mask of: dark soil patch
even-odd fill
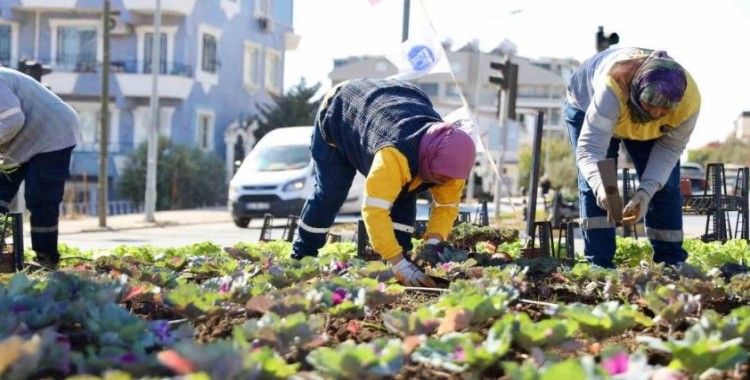
[[[237,314],[223,313],[220,314],[209,316],[203,321],[197,322],[195,325],[195,336],[197,341],[203,343],[211,342],[218,339],[230,337],[234,327],[243,324],[248,318],[248,316],[244,314]]]

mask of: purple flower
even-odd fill
[[[348,267],[346,263],[341,261],[335,261],[334,263],[336,271],[342,271]]]
[[[164,320],[157,320],[149,323],[148,329],[156,336],[159,345],[166,345],[171,342],[172,336],[169,323]]]
[[[623,352],[618,352],[612,356],[602,360],[601,364],[604,369],[611,375],[615,375],[627,372],[629,363],[629,357],[627,353]]]
[[[343,302],[347,297],[347,293],[346,289],[342,288],[337,288],[337,289],[333,291],[332,296],[331,295],[333,305],[335,306]]]
[[[222,279],[219,286],[219,292],[223,294],[224,293],[228,293],[231,289],[232,282],[232,278],[230,277],[224,277],[226,278],[222,278]]]
[[[381,282],[379,284],[378,282],[377,290],[381,292],[385,292],[386,291],[386,287],[385,283]]]
[[[13,314],[17,314],[29,311],[30,309],[30,307],[26,305],[20,304],[15,304],[11,306],[11,311]]]
[[[449,262],[447,263],[442,263],[441,265],[442,269],[446,270],[450,270],[452,266],[453,265]]]
[[[131,352],[128,352],[116,358],[116,361],[120,362],[122,364],[133,364],[137,362],[137,358],[136,355]]]

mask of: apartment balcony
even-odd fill
[[[77,0],[20,0],[20,4],[18,8],[22,10],[71,10],[76,8]]]
[[[142,62],[132,61],[125,62],[112,62],[113,67],[112,72],[114,73],[123,96],[128,97],[150,97],[152,90],[152,75],[150,67]],[[193,78],[192,67],[183,64],[173,63],[164,63],[161,68],[158,81],[159,89],[159,96],[163,98],[170,98],[182,100],[186,99],[189,95],[195,82]]]
[[[161,9],[163,14],[168,15],[188,16],[192,13],[196,3],[196,0],[161,0]],[[156,0],[123,0],[124,8],[129,11],[142,14],[154,14],[156,7]]]

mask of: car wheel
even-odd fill
[[[233,220],[235,225],[240,228],[247,228],[249,224],[251,219],[249,218],[234,218]]]

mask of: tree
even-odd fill
[[[564,189],[573,190],[577,188],[577,170],[575,160],[569,142],[565,139],[551,139],[543,142],[540,163],[540,175],[547,174],[551,182],[551,187],[557,189]],[[519,172],[518,182],[520,186],[528,187],[531,169],[532,159],[532,152],[530,146],[524,146],[519,151]],[[545,162],[549,162],[549,168],[545,167]],[[546,153],[550,155],[549,159],[545,158]]]
[[[290,89],[285,95],[280,96],[276,95],[272,95],[273,103],[259,105],[258,129],[254,133],[256,138],[259,139],[271,130],[282,127],[301,126],[312,125],[320,102],[310,100],[316,95],[322,84],[317,83],[311,87],[307,87],[304,79],[302,79],[299,84]]]
[[[198,148],[173,144],[165,138],[160,138],[158,151],[157,186],[157,209],[183,209],[217,205],[224,202],[227,196],[227,190],[225,182],[225,168],[220,158],[213,153],[203,151]],[[144,142],[129,156],[129,160],[118,183],[118,191],[124,197],[138,204],[143,203],[145,185],[147,144]]]
[[[723,143],[716,142],[710,143],[698,149],[688,151],[688,160],[705,166],[709,163],[719,162],[720,163],[730,163],[750,166],[750,142],[737,139],[734,135],[730,135]]]

